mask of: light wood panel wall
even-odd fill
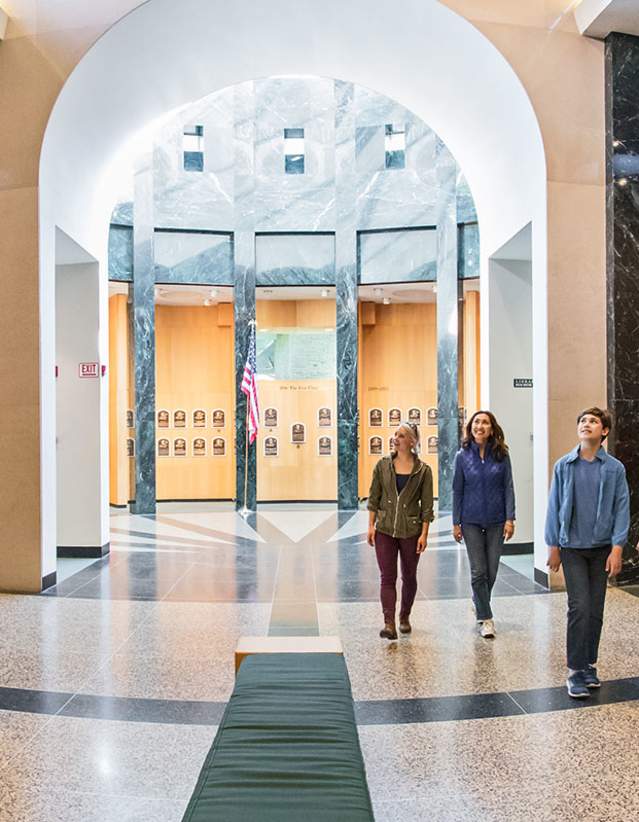
[[[130,380],[130,363],[131,357],[129,347],[127,294],[116,294],[109,298],[109,421],[110,505],[126,506],[132,497],[131,488],[133,461],[127,457],[126,439],[133,434],[126,426],[126,410],[131,407]]]
[[[258,385],[262,422],[257,443],[257,501],[274,500],[335,500],[337,496],[337,459],[336,382],[334,378],[303,381],[259,380]],[[257,301],[256,316],[259,329],[284,328],[335,328],[335,304],[333,300],[310,300],[306,301]],[[298,421],[306,425],[306,443],[299,444],[291,443],[291,426]],[[265,428],[264,412],[269,406],[278,410],[278,427]],[[278,456],[266,456],[264,450],[266,437],[276,437],[278,441]],[[331,408],[331,426],[319,426],[318,411],[322,407]],[[319,456],[319,437],[329,437],[331,441],[331,456]]]
[[[474,291],[466,293],[463,306],[463,376],[462,395],[464,399],[468,418],[480,407],[480,293]]]
[[[157,456],[157,499],[235,499],[235,462],[234,439],[235,404],[234,357],[234,336],[231,313],[225,304],[207,306],[156,306],[156,408],[170,411],[169,428],[158,428],[156,415],[156,439],[168,438],[171,445],[170,456]],[[206,427],[193,427],[193,412],[196,408],[206,411]],[[224,426],[212,428],[212,412],[215,408],[225,411]],[[206,440],[206,455],[193,456],[193,442],[198,437]],[[225,442],[225,456],[213,456],[212,440],[221,437]],[[173,456],[174,442],[178,438],[186,438],[186,456]],[[186,410],[186,428],[174,427],[173,411]]]

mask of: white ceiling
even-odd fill
[[[639,0],[581,0],[575,11],[575,18],[581,33],[594,38],[603,39],[611,32],[625,33],[639,36]]]
[[[55,259],[56,265],[70,265],[97,262],[97,261],[79,245],[60,229],[56,227],[55,244]]]

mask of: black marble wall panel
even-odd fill
[[[336,216],[337,228],[335,239],[336,307],[337,384],[338,450],[338,508],[345,510],[358,508],[358,412],[357,379],[358,322],[356,206],[354,85],[350,83],[335,81],[335,156],[336,178]]]
[[[614,424],[609,440],[609,450],[625,464],[631,495],[631,530],[626,552],[627,557],[622,578],[639,578],[637,563],[629,559],[639,536],[639,116],[639,37],[613,33],[606,39],[605,50],[606,84],[607,246],[607,336],[608,358],[608,404],[614,415]]]
[[[459,445],[458,394],[458,378],[460,343],[460,281],[458,277],[458,231],[456,211],[456,187],[457,169],[453,157],[441,143],[437,167],[438,195],[437,306],[437,338],[438,428],[438,481],[439,511],[452,511],[452,483],[454,459]]]
[[[255,319],[255,181],[253,165],[255,134],[255,104],[253,84],[243,84],[235,89],[235,143],[234,188],[235,230],[234,239],[234,322],[235,344],[236,396],[236,508],[241,509],[246,505],[249,510],[256,511],[256,491],[257,439],[248,449],[248,461],[246,449],[246,426],[247,398],[240,389],[247,357],[251,326]]]
[[[156,509],[155,418],[155,339],[154,216],[153,181],[151,155],[141,161],[135,176],[135,193],[133,239],[133,330],[135,409],[135,502],[132,509],[136,514],[153,514]]]

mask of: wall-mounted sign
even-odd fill
[[[381,427],[383,423],[383,410],[379,408],[373,408],[369,410],[369,427]]]
[[[193,440],[192,447],[192,453],[194,457],[202,456],[206,456],[206,439],[199,437]]]
[[[427,412],[427,422],[429,426],[438,426],[438,409],[435,407],[430,407]]]
[[[186,457],[186,439],[182,438],[177,438],[174,440],[173,453],[174,457]]]
[[[182,409],[176,409],[173,414],[173,428],[186,428],[186,411]]]
[[[206,411],[202,409],[197,409],[192,412],[193,428],[206,427]]]
[[[408,421],[414,424],[419,425],[421,424],[421,409],[413,407],[408,409]]]
[[[168,428],[169,426],[170,412],[166,409],[160,409],[157,413],[157,424],[158,428]]]
[[[215,437],[212,442],[212,446],[213,456],[217,457],[221,457],[225,456],[225,446],[226,442],[224,438],[220,437]]]
[[[269,436],[264,439],[264,457],[278,457],[278,437]]]
[[[79,378],[97,378],[99,375],[99,364],[96,362],[84,362],[79,364]]]
[[[278,409],[271,407],[265,409],[264,416],[264,423],[265,427],[277,427],[278,423]]]
[[[328,436],[323,436],[318,438],[318,456],[332,456],[332,438]]]
[[[533,388],[533,378],[513,378],[513,388]]]
[[[332,427],[332,413],[331,408],[327,407],[321,407],[318,411],[318,423],[319,427]]]
[[[294,423],[291,427],[291,442],[294,444],[303,444],[306,442],[305,431],[305,425],[302,423]]]
[[[382,438],[379,436],[374,436],[369,438],[369,455],[378,456],[382,456]]]
[[[225,411],[222,409],[216,409],[212,411],[212,427],[217,428],[223,428],[225,425]]]
[[[390,408],[388,418],[389,422],[389,426],[392,427],[396,426],[400,424],[402,415],[401,413],[401,409],[397,408]]]
[[[170,442],[168,438],[159,438],[157,444],[157,451],[158,457],[170,457]]]
[[[427,442],[427,450],[428,454],[438,454],[438,436],[429,436]]]

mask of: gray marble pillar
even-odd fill
[[[460,330],[460,281],[458,277],[458,235],[456,211],[456,186],[457,172],[455,160],[440,142],[437,163],[438,199],[437,210],[437,230],[438,240],[437,263],[437,373],[438,395],[438,463],[439,511],[452,511],[452,479],[455,454],[459,446],[458,385]]]
[[[134,366],[135,420],[135,501],[131,510],[138,514],[153,514],[156,510],[155,417],[155,373],[154,228],[153,153],[149,151],[140,159],[134,182],[133,255],[132,311]]]
[[[234,175],[234,207],[235,215],[234,254],[234,320],[236,387],[235,439],[236,443],[236,507],[240,509],[244,507],[245,479],[248,473],[246,504],[251,511],[256,511],[256,491],[257,441],[249,446],[247,463],[246,454],[246,425],[247,397],[240,391],[248,350],[251,321],[255,321],[255,206],[254,202],[255,180],[254,157],[255,131],[255,96],[253,83],[243,83],[234,90],[234,109],[235,119],[234,132],[235,152]]]
[[[335,240],[336,313],[338,456],[338,508],[346,510],[358,508],[358,418],[357,373],[358,321],[356,211],[354,86],[350,83],[335,81],[335,112],[336,233]]]
[[[639,317],[639,123],[637,117],[637,101],[639,97],[639,38],[630,35],[611,33],[605,43],[606,100],[607,220],[607,338],[608,360],[608,405],[613,414],[613,425],[608,444],[609,451],[625,464],[630,491],[631,530],[624,554],[624,568],[616,580],[622,584],[639,581],[639,561],[634,548],[639,537],[639,368],[637,332]]]

